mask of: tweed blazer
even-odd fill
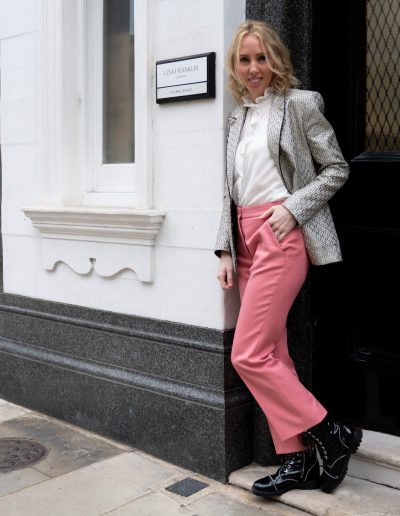
[[[333,129],[324,116],[324,101],[318,92],[290,88],[284,95],[270,91],[273,96],[266,144],[290,195],[283,204],[294,216],[303,233],[305,244],[311,263],[317,265],[341,261],[341,251],[328,202],[348,178],[349,168],[343,157]],[[237,270],[235,226],[235,206],[232,199],[233,177],[236,150],[248,108],[240,105],[228,117],[227,132],[226,174],[223,206],[214,254],[220,256],[222,250],[232,255],[235,272]]]

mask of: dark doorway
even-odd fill
[[[400,435],[400,414],[396,400],[400,378],[400,211],[399,206],[400,158],[400,3],[396,0],[359,0],[328,2],[314,1],[313,60],[313,89],[320,91],[325,100],[327,118],[335,128],[342,150],[351,168],[349,181],[333,200],[331,205],[342,246],[344,263],[315,268],[312,273],[312,309],[314,325],[314,393],[337,416],[358,423],[364,428]]]

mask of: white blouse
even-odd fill
[[[244,105],[248,107],[247,115],[236,151],[233,181],[233,199],[236,205],[241,206],[257,205],[282,199],[286,199],[290,194],[286,188],[278,169],[271,157],[267,142],[267,135],[270,109],[272,101],[272,97],[267,88],[263,96],[257,98],[254,102],[244,99]]]

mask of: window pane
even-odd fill
[[[399,150],[400,146],[400,2],[396,0],[367,0],[367,60],[366,125],[366,150],[373,152]]]
[[[134,0],[104,0],[103,87],[103,163],[127,163],[134,162],[134,16]]]

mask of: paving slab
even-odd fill
[[[149,492],[150,487],[182,473],[173,466],[146,459],[133,452],[126,452],[116,456],[79,469],[11,494],[0,497],[0,514],[10,516],[21,516],[25,515],[34,516],[96,516],[116,509]]]
[[[0,407],[0,423],[9,420],[13,419],[26,414],[28,413],[28,410],[16,405],[1,400]]]
[[[0,423],[0,438],[11,437],[29,438],[37,441],[49,449],[48,455],[42,460],[33,466],[34,469],[50,477],[55,477],[116,455],[126,451],[126,447],[101,438],[95,434],[90,433],[52,418],[30,413],[30,414]]]
[[[177,501],[171,498],[158,493],[149,493],[113,511],[105,513],[101,516],[131,516],[135,515],[139,516],[155,516],[159,515],[166,516],[193,516],[196,514]],[[220,513],[219,516],[221,516],[225,513]]]
[[[48,480],[50,477],[44,474],[37,471],[31,467],[28,467],[20,470],[12,471],[6,473],[2,472],[0,474],[0,496],[23,489],[26,487]]]
[[[221,493],[214,492],[192,503],[189,507],[193,510],[192,515],[205,516],[256,516],[271,515],[296,514],[297,512],[290,512],[285,510],[281,512],[282,507],[274,507],[272,506],[274,502],[269,502],[268,506],[263,507],[259,506],[250,506],[239,501],[231,498]]]
[[[307,513],[303,511],[287,505],[283,504],[276,500],[268,500],[254,495],[249,491],[227,484],[219,484],[216,491],[237,502],[239,502],[245,506],[251,508],[256,508],[262,512],[256,513],[262,516],[266,515],[271,516],[303,516]]]
[[[319,490],[302,491],[296,490],[291,491],[279,497],[279,501],[303,511],[319,516],[400,516],[400,490],[348,476],[347,475],[343,482],[333,493],[327,494]],[[232,473],[229,480],[234,485],[250,490],[253,482],[257,479],[275,472],[276,466],[267,468],[256,465],[252,465]]]

